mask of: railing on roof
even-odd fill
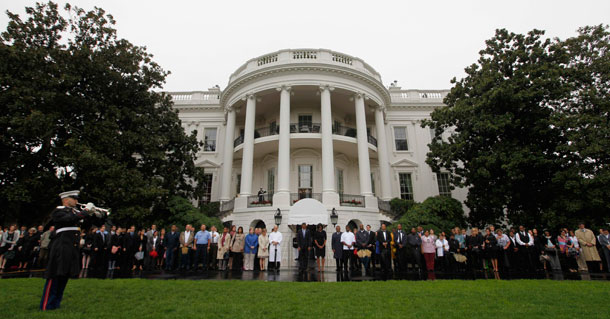
[[[334,65],[349,68],[366,74],[381,82],[381,77],[378,72],[360,58],[355,57],[345,54],[325,49],[286,49],[261,56],[248,61],[237,69],[230,77],[229,83],[244,75],[257,70],[271,66],[294,63],[314,63]]]

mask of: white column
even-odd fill
[[[387,200],[391,199],[390,169],[389,165],[387,149],[387,145],[386,134],[383,116],[383,111],[380,106],[375,109],[375,119],[377,138],[377,148],[381,185],[381,197],[383,200]]]
[[[357,139],[359,171],[360,187],[360,192],[362,196],[372,196],[371,186],[370,163],[368,151],[368,142],[365,111],[364,98],[363,94],[357,94],[354,96],[357,130]]]
[[[277,191],[273,197],[273,202],[274,206],[290,206],[290,94],[291,86],[283,86],[277,89],[280,93],[280,104],[279,139],[277,173]]]
[[[335,182],[335,176],[332,131],[331,93],[333,88],[326,85],[320,87],[321,103],[321,120],[322,164],[322,176],[323,185],[322,189],[323,203],[328,206],[339,206],[339,197],[336,191]]]
[[[246,108],[246,113],[244,133],[244,140],[241,176],[240,197],[246,197],[252,194],[251,188],[252,188],[253,155],[254,145],[254,137],[256,105],[256,97],[254,94],[250,94],[245,98],[247,99]]]
[[[236,113],[233,108],[228,108],[227,119],[225,134],[224,151],[222,170],[221,192],[220,201],[227,201],[231,199],[230,195],[232,176],[233,163],[234,147],[234,143],[235,121]]]
[[[201,121],[197,126],[197,138],[198,142],[203,142],[204,140],[204,125]],[[204,150],[204,148],[203,148],[199,151],[203,152]]]

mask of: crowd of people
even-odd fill
[[[435,279],[437,273],[443,273],[447,279],[457,275],[461,278],[472,276],[476,278],[483,274],[489,274],[498,279],[515,274],[526,276],[534,275],[541,272],[607,272],[610,267],[610,235],[607,229],[600,229],[597,236],[582,223],[577,230],[560,229],[557,235],[547,230],[540,233],[535,229],[527,230],[523,225],[506,231],[490,226],[481,231],[476,227],[469,230],[456,227],[448,233],[441,232],[437,236],[433,229],[426,230],[421,227],[415,227],[406,232],[399,223],[393,231],[387,230],[385,224],[376,232],[372,232],[369,226],[360,225],[358,230],[347,227],[347,231],[342,233],[339,225],[333,234],[331,244],[338,271],[351,272],[361,272],[363,267],[366,274],[370,274],[376,264],[380,265],[384,276],[411,274],[422,279]]]
[[[309,226],[303,223],[292,241],[300,273],[309,270],[312,264],[319,271],[324,271],[328,244],[338,272],[372,274],[379,270],[385,277],[412,273],[423,279],[435,279],[437,273],[453,275],[487,273],[499,278],[512,272],[526,273],[549,272],[607,271],[610,266],[610,236],[607,229],[600,229],[597,236],[582,223],[577,230],[560,229],[556,235],[546,231],[528,230],[522,226],[505,230],[492,227],[464,229],[455,228],[448,234],[418,227],[405,231],[399,223],[391,232],[384,223],[378,231],[372,231],[371,226],[347,227],[344,233],[338,225],[328,241],[323,225]],[[209,230],[205,224],[198,230],[187,224],[181,232],[176,225],[158,230],[155,224],[147,229],[113,226],[109,230],[103,224],[80,233],[81,277],[111,278],[132,276],[135,270],[189,270],[196,271],[219,270],[240,270],[245,271],[275,269],[280,268],[282,235],[275,225],[269,234],[265,228],[250,228],[246,234],[242,227],[225,227],[219,232],[214,225]],[[31,228],[12,226],[0,230],[0,271],[45,268],[48,258],[52,228],[45,231],[43,226]]]

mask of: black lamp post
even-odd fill
[[[280,208],[277,208],[277,211],[275,215],[274,216],[275,223],[278,227],[281,223],[282,219],[281,211]]]
[[[338,222],[338,216],[336,212],[336,210],[334,207],[332,210],[331,217],[330,215],[331,222],[335,227]]]

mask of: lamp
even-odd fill
[[[331,217],[330,215],[331,222],[335,227],[338,222],[338,216],[336,212],[336,210],[334,207],[332,210]]]
[[[274,216],[275,223],[278,227],[281,223],[282,219],[281,211],[280,208],[277,208],[277,211],[275,215]]]

